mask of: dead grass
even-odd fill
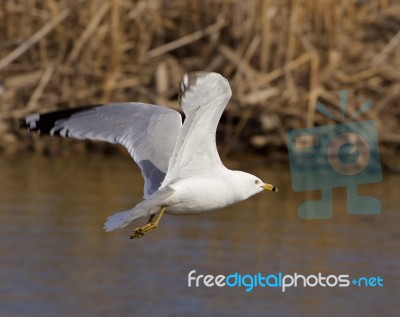
[[[156,0],[131,1],[125,0],[62,1],[48,0],[3,0],[0,5],[0,121],[0,147],[5,148],[19,143],[20,138],[12,123],[14,119],[33,112],[104,102],[140,101],[167,105],[178,109],[177,94],[178,83],[185,72],[193,70],[217,71],[230,79],[234,94],[228,113],[232,120],[226,120],[224,133],[229,134],[229,140],[237,140],[242,132],[255,120],[259,122],[259,128],[250,127],[253,146],[283,148],[285,129],[325,123],[329,120],[314,111],[317,99],[327,105],[333,113],[340,113],[336,90],[349,89],[351,94],[349,111],[354,111],[366,98],[374,101],[374,108],[365,115],[369,118],[377,120],[382,144],[395,148],[399,147],[400,95],[400,7],[397,0],[251,0],[247,1],[219,0],[214,1]],[[233,148],[231,142],[225,144],[225,154]]]

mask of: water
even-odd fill
[[[129,240],[130,228],[107,234],[101,228],[108,214],[129,208],[141,200],[142,180],[139,171],[128,158],[116,156],[108,157],[94,156],[45,158],[29,156],[0,160],[0,316],[86,316],[209,316],[397,316],[400,305],[400,250],[399,175],[385,175],[382,183],[362,187],[361,192],[381,198],[383,211],[381,215],[350,216],[345,214],[345,190],[334,190],[334,218],[330,220],[298,220],[297,205],[306,198],[303,193],[293,193],[290,186],[290,174],[287,166],[269,166],[261,161],[230,162],[228,166],[251,172],[281,189],[278,193],[263,193],[237,205],[212,213],[188,217],[164,216],[159,228],[142,239]],[[358,288],[354,286],[343,288],[302,287],[290,288],[284,293],[278,288],[256,288],[247,293],[244,288],[187,287],[187,274],[194,269],[197,274],[268,274],[282,272],[286,274],[348,274],[352,276],[380,276],[384,278],[384,287]]]

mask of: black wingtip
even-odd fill
[[[75,108],[62,110],[40,114],[36,113],[19,120],[19,127],[22,129],[27,129],[30,131],[35,131],[39,134],[50,134],[54,136],[60,135],[59,131],[53,129],[57,121],[69,118],[72,114],[83,111],[88,110],[99,105],[89,105],[91,106],[86,106]]]
[[[33,114],[28,116],[23,119],[19,119],[19,128],[23,129],[27,129],[30,131],[34,131],[38,130],[37,127],[37,122],[41,121],[40,120],[40,114]],[[40,132],[39,130],[38,132]]]

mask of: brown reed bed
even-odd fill
[[[0,147],[8,153],[26,147],[26,135],[16,129],[15,119],[36,111],[44,111],[105,102],[139,101],[166,105],[178,109],[177,92],[179,81],[185,72],[195,70],[217,71],[230,79],[233,91],[233,97],[220,127],[222,152],[227,155],[235,148],[256,149],[278,159],[285,159],[285,133],[287,129],[325,124],[331,121],[315,111],[316,102],[320,101],[340,117],[340,109],[337,91],[344,88],[350,91],[348,113],[354,112],[363,101],[370,99],[375,106],[362,117],[376,120],[379,130],[383,161],[388,166],[400,170],[398,156],[400,149],[400,5],[397,0],[257,0],[241,1],[229,0],[203,1],[175,0],[132,1],[126,0],[61,1],[49,0],[5,0],[0,3]],[[35,140],[35,148],[46,149],[46,141]]]

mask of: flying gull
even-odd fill
[[[144,200],[131,209],[109,216],[104,225],[106,232],[127,226],[138,218],[149,217],[148,223],[135,229],[129,238],[139,238],[158,226],[163,213],[181,215],[202,213],[227,206],[246,199],[264,190],[278,191],[273,185],[265,183],[255,176],[241,171],[230,170],[223,165],[217,151],[215,138],[217,126],[223,111],[232,94],[228,80],[217,73],[196,72],[184,75],[179,92],[179,102],[186,117],[182,126],[182,118],[178,111],[159,106],[142,103],[107,104],[70,109],[41,114],[34,114],[23,119],[22,126],[39,134],[104,141],[124,146],[138,165],[144,178]]]

